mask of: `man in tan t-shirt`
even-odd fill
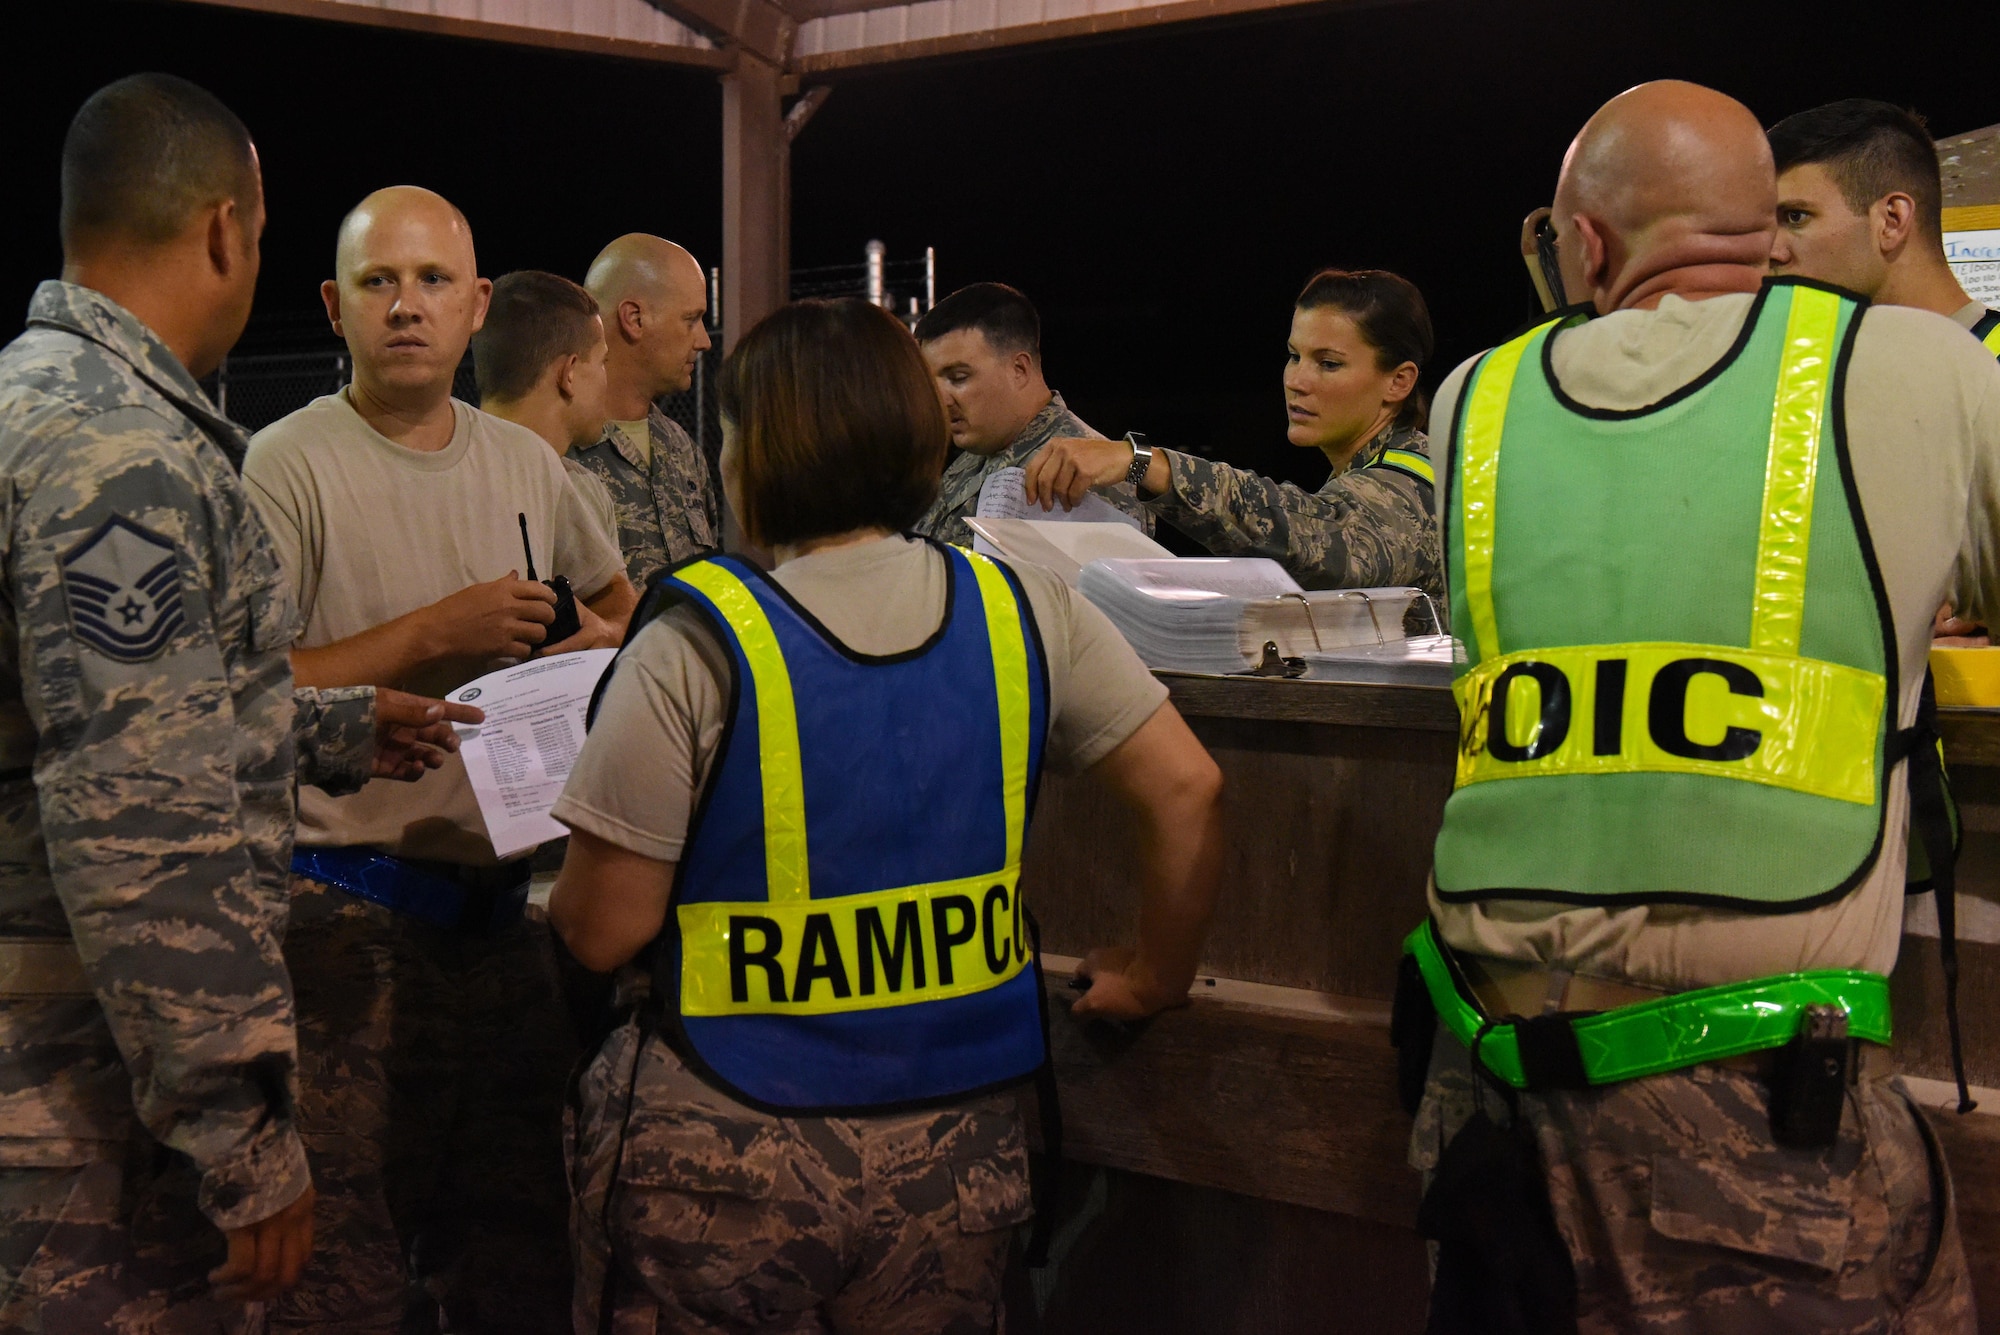
[[[1583,1330],[1752,1330],[1971,1329],[1970,1292],[1954,1222],[1933,1183],[1919,1118],[1871,1056],[1848,1095],[1837,1146],[1822,1154],[1776,1146],[1769,1124],[1769,1066],[1712,1063],[1591,1088],[1519,1093],[1518,1113],[1536,1134],[1557,1228],[1574,1264]],[[1747,108],[1705,88],[1667,82],[1640,86],[1607,104],[1579,135],[1566,160],[1554,210],[1569,298],[1594,304],[1599,318],[1558,331],[1547,346],[1556,388],[1584,412],[1650,413],[1730,359],[1766,271],[1777,195],[1768,150]],[[1901,935],[1907,789],[1891,774],[1880,851],[1858,883],[1825,905],[1779,914],[1661,903],[1581,908],[1552,897],[1431,898],[1434,921],[1490,1014],[1609,1010],[1666,994],[1814,969],[1892,970]],[[1896,725],[1914,721],[1934,611],[1954,584],[1972,591],[1981,612],[2000,604],[2000,370],[1947,318],[1910,308],[1864,309],[1844,380],[1845,444],[1893,619],[1899,663]],[[1411,1148],[1412,1163],[1429,1174],[1477,1106],[1466,1049],[1441,1032]],[[1473,359],[1441,386],[1436,420],[1454,423]],[[1457,526],[1460,496],[1440,486],[1440,518]],[[1457,427],[1440,449],[1440,477],[1452,477]],[[1532,549],[1533,535],[1501,538]]]
[[[1889,103],[1856,98],[1835,102],[1786,117],[1767,132],[1778,176],[1777,231],[1771,269],[1843,286],[1878,303],[1915,307],[1949,317],[1970,331],[1978,328],[1991,312],[1964,291],[1943,251],[1942,184],[1934,142],[1920,117]]]
[[[411,1256],[454,1329],[556,1329],[564,1309],[566,1196],[554,1134],[568,1049],[540,941],[521,920],[527,864],[497,865],[462,764],[455,759],[419,792],[396,798],[303,796],[286,954],[299,994],[303,1137],[320,1191],[319,1246],[299,1287],[270,1313],[274,1329],[392,1333],[403,1322]],[[245,468],[304,616],[293,667],[302,683],[404,685],[440,696],[504,661],[616,642],[635,599],[614,548],[583,508],[558,459],[534,433],[451,399],[452,377],[488,304],[466,221],[452,205],[429,191],[403,186],[371,194],[344,220],[324,302],[353,359],[354,383],[265,428],[252,442]],[[523,577],[522,514],[538,573],[571,580],[585,628],[565,643],[543,647],[555,595]]]
[[[608,346],[596,302],[585,288],[553,273],[523,269],[496,279],[486,318],[471,343],[481,411],[535,431],[561,457],[570,481],[615,546],[619,526],[612,497],[597,475],[570,456],[574,448],[595,443],[602,437],[606,424]]]
[[[1790,273],[1838,285],[1881,304],[1908,306],[1946,316],[1971,332],[2000,357],[2000,315],[1966,294],[1944,253],[1941,176],[1934,143],[1921,117],[1891,104],[1856,97],[1790,115],[1768,131],[1778,175],[1778,228],[1771,266],[1776,273]],[[1957,592],[1938,615],[1934,630],[1954,644],[1986,644],[1989,638],[1978,622],[1954,616]]]

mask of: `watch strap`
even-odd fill
[[[1137,432],[1129,432],[1122,438],[1133,450],[1133,457],[1125,479],[1128,484],[1138,490],[1150,466],[1154,451],[1146,442],[1147,437]]]

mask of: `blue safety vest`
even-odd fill
[[[726,555],[691,563],[665,576],[658,586],[705,613],[734,663],[728,722],[683,855],[652,971],[661,1025],[690,1064],[733,1097],[766,1110],[799,1113],[877,1112],[958,1098],[1030,1077],[1045,1061],[1040,992],[1019,887],[1021,852],[1047,730],[1046,670],[1033,615],[1011,571],[983,557],[940,546],[951,576],[941,629],[916,650],[876,658],[849,650],[759,570]]]

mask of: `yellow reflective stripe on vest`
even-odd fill
[[[1018,895],[1018,866],[1002,874],[800,903],[708,902],[680,906],[677,911],[683,938],[681,1013],[696,1016],[755,1014],[823,1015],[936,1001],[983,991],[1012,979],[1026,965],[1029,950]]]
[[[1521,359],[1530,342],[1553,322],[1547,323],[1492,351],[1478,370],[1467,406],[1460,441],[1459,480],[1463,562],[1467,601],[1479,655],[1489,659],[1500,652],[1492,593],[1492,573],[1498,453],[1513,382]]]
[[[1851,667],[1789,655],[1764,654],[1720,645],[1638,643],[1529,650],[1483,661],[1453,684],[1462,722],[1455,784],[1550,775],[1671,772],[1739,779],[1864,805],[1876,801],[1875,753],[1887,685],[1881,676]]]
[[[1404,470],[1435,486],[1435,476],[1431,461],[1423,455],[1410,451],[1395,449],[1385,450],[1372,466],[1385,465]]]
[[[772,626],[755,596],[735,574],[720,566],[705,561],[681,569],[675,577],[705,593],[730,626],[748,663],[756,695],[767,879],[771,901],[808,900],[810,891],[801,757],[791,680]]]
[[[1981,340],[1982,344],[1997,357],[2000,357],[2000,323],[1996,323],[1993,329],[1989,330]]]
[[[741,578],[711,562],[685,567],[675,576],[705,593],[722,613],[740,643],[756,686],[769,902],[699,902],[675,907],[682,940],[681,1012],[686,1015],[829,1014],[940,1000],[994,988],[1018,974],[1029,959],[1017,888],[1026,822],[1032,720],[1027,650],[1018,600],[1001,569],[984,556],[967,553],[981,598],[995,672],[1005,826],[1005,865],[995,872],[949,881],[815,900],[810,898],[802,772],[795,702],[783,655],[767,616]]]
[[[1790,655],[1798,653],[1803,619],[1811,515],[1819,455],[1836,350],[1835,341],[1841,302],[1835,294],[1807,287],[1793,288],[1780,363],[1769,444],[1755,580],[1750,649],[1762,653]]]
[[[1022,855],[1026,821],[1030,712],[1027,655],[1018,605],[1005,575],[987,556],[967,552],[982,598],[995,672],[1006,829],[1007,868],[1017,869]]]

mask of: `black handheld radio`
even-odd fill
[[[548,629],[543,642],[544,647],[559,643],[579,633],[581,628],[573,591],[566,577],[559,575],[543,582],[556,593],[555,619]],[[531,581],[537,580],[525,513],[518,515],[527,565],[527,578]]]

